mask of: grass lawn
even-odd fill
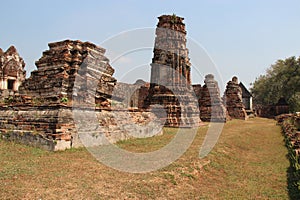
[[[100,163],[85,149],[75,149],[62,152],[47,152],[39,149],[0,140],[0,199],[289,199],[289,195],[287,179],[287,171],[290,163],[286,157],[287,151],[279,128],[274,120],[259,118],[255,118],[247,121],[235,120],[229,121],[224,127],[221,137],[212,152],[206,158],[198,159],[199,150],[207,130],[207,125],[200,128],[194,141],[186,153],[175,162],[164,168],[150,173],[136,174],[121,172],[110,168]],[[174,129],[165,129],[164,135],[146,139],[137,139],[119,142],[118,145],[122,148],[134,152],[152,151],[160,148],[168,143],[174,136]]]

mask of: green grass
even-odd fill
[[[247,121],[234,120],[227,123],[217,144],[211,153],[203,159],[199,159],[198,154],[207,130],[207,126],[200,128],[194,141],[189,149],[177,161],[162,169],[150,173],[136,174],[121,172],[110,168],[98,162],[84,148],[59,152],[50,152],[9,142],[0,141],[0,199],[138,199],[289,199],[287,176],[287,172],[290,163],[286,157],[287,152],[280,130],[275,121],[269,119],[255,118]],[[176,129],[165,129],[165,135],[144,139],[135,139],[119,142],[118,146],[132,152],[147,152],[157,150],[170,142],[175,135]]]

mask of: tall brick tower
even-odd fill
[[[151,105],[159,104],[163,106],[167,114],[165,126],[174,127],[193,127],[198,126],[200,121],[197,99],[194,95],[191,85],[190,70],[191,65],[189,61],[188,50],[186,47],[186,34],[185,25],[183,22],[184,18],[178,16],[174,15],[163,15],[158,17],[159,21],[157,25],[153,59],[151,65],[151,80],[150,84],[149,95],[145,102],[145,106],[148,107]]]

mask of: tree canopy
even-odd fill
[[[253,84],[251,90],[253,96],[253,100],[256,105],[269,105],[276,104],[281,97],[285,98],[285,100],[289,103],[290,107],[290,111],[293,112],[300,111],[300,59],[293,56],[285,59],[286,60],[277,60],[275,64],[271,65],[270,69],[267,69],[266,74],[258,77]]]

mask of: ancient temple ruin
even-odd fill
[[[191,86],[191,79],[190,74],[191,66],[188,55],[188,50],[186,47],[186,34],[185,25],[183,22],[184,18],[179,17],[175,15],[163,15],[158,17],[159,21],[157,25],[155,43],[153,52],[154,53],[151,65],[151,76],[149,94],[145,101],[145,107],[147,108],[153,105],[158,104],[163,106],[167,115],[165,123],[165,126],[174,127],[189,127],[198,126],[200,121],[199,116],[199,112],[196,97]]]
[[[234,76],[231,81],[228,82],[226,88],[224,96],[224,100],[225,102],[226,108],[230,117],[234,119],[243,119],[243,120],[247,119],[247,114],[245,110],[245,107],[243,103],[242,96],[242,90],[240,86],[239,87],[238,78],[235,76]]]
[[[18,89],[21,83],[25,80],[26,72],[24,69],[25,65],[24,61],[23,60],[18,53],[15,47],[11,46],[5,53],[1,48],[0,51],[0,89],[2,96],[8,96],[9,94],[10,93],[18,91]]]
[[[47,44],[49,48],[36,63],[37,69],[32,72],[29,78],[25,79],[24,61],[18,54],[15,48],[11,47],[4,53],[0,48],[0,89],[1,93],[0,110],[0,136],[8,140],[12,140],[50,150],[63,150],[67,148],[83,146],[74,115],[74,110],[85,113],[86,127],[91,126],[89,119],[94,120],[101,131],[92,132],[91,138],[107,138],[109,142],[115,142],[133,137],[132,133],[138,133],[138,137],[147,137],[163,133],[160,129],[155,129],[163,126],[172,127],[182,127],[189,128],[199,126],[201,121],[214,122],[226,122],[229,118],[246,119],[247,115],[242,100],[242,91],[235,76],[227,84],[223,102],[220,97],[220,93],[217,81],[212,74],[205,76],[203,88],[200,84],[191,85],[191,65],[186,44],[186,34],[184,18],[173,15],[163,15],[158,17],[159,21],[157,25],[153,54],[150,83],[139,80],[134,84],[120,83],[113,77],[114,70],[105,54],[105,49],[88,42],[84,42],[76,40],[66,40]],[[158,123],[144,129],[138,129],[136,125],[150,124],[157,119]],[[149,134],[149,129],[155,131]]]
[[[37,70],[33,71],[28,79],[25,80],[19,88],[19,94],[13,93],[0,102],[0,136],[5,139],[15,141],[49,150],[62,150],[74,147],[79,147],[83,145],[78,130],[77,123],[74,118],[74,110],[85,111],[91,111],[92,115],[96,116],[97,126],[101,127],[101,131],[97,132],[91,139],[97,139],[106,137],[109,142],[114,142],[132,137],[129,133],[137,132],[142,136],[147,137],[147,129],[138,130],[133,124],[144,124],[153,119],[151,113],[137,111],[129,114],[124,110],[116,110],[112,113],[111,106],[111,98],[117,80],[113,77],[114,69],[110,66],[109,61],[104,55],[106,50],[89,42],[66,40],[61,42],[49,43],[49,50],[44,51],[42,57],[36,62]],[[89,115],[82,119],[89,123]],[[98,140],[98,145],[101,145]]]

